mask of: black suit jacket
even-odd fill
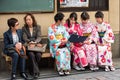
[[[33,35],[30,34],[29,27],[27,26],[22,27],[23,37],[23,39],[26,45],[28,43],[31,41],[34,41],[38,43],[41,41],[41,28],[38,24],[37,26],[34,26],[33,29]]]
[[[4,38],[4,53],[7,54],[9,53],[9,50],[8,49],[16,47],[15,46],[15,44],[13,42],[12,31],[10,29],[3,34]],[[19,29],[16,31],[19,39],[19,42],[23,43],[22,36],[22,31],[23,30]]]

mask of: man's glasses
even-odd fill
[[[16,23],[15,26],[18,26],[19,24],[20,23]]]

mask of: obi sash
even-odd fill
[[[102,43],[103,43],[102,38],[103,38],[106,31],[102,32],[98,32],[100,39],[99,37],[99,42]]]
[[[98,32],[100,38],[104,37],[104,35],[106,31],[102,32]]]
[[[57,40],[59,40],[63,38],[63,35],[61,34],[56,34],[55,36]]]
[[[82,35],[87,37],[91,35],[91,33],[82,33],[84,34]]]

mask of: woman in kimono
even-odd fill
[[[95,42],[96,43],[97,42],[97,38],[96,37],[97,33],[96,29],[93,24],[89,21],[89,17],[90,18],[88,13],[86,12],[82,12],[81,16],[81,20],[80,27],[82,30],[83,36],[87,36],[88,38],[84,41],[84,45],[83,46],[85,49],[86,54],[88,63],[90,67],[90,70],[98,70],[97,63],[97,50]]]
[[[82,43],[71,43],[71,45],[70,49],[73,54],[73,68],[77,70],[85,70],[85,68],[84,67],[88,65],[87,60],[85,53],[84,47],[82,47]],[[79,26],[80,26],[77,22],[77,15],[74,11],[73,13],[71,13],[69,17],[66,21],[65,26],[70,35],[72,34],[76,34],[82,36],[82,31]]]
[[[71,68],[70,65],[71,56],[70,58],[70,52],[68,48],[69,45],[68,42],[69,35],[67,31],[66,32],[66,28],[61,24],[63,24],[62,21],[63,23],[64,14],[60,13],[58,13],[54,16],[55,24],[53,24],[49,27],[48,32],[48,36],[50,43],[50,51],[52,55],[55,59],[56,60],[56,64],[59,75],[63,75],[66,74],[66,75],[70,74],[69,72]]]
[[[99,65],[104,66],[105,66],[105,71],[110,71],[111,70],[112,71],[116,69],[113,67],[112,55],[111,48],[111,43],[115,42],[114,41],[114,35],[110,26],[111,25],[103,21],[104,15],[101,11],[98,11],[95,15],[96,20],[97,24],[96,22],[96,28],[99,36],[98,37],[98,44],[97,42],[98,46],[97,44],[98,48],[98,56],[99,54],[98,59]]]

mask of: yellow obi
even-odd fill
[[[55,35],[56,39],[60,40],[61,38],[62,40],[63,36],[62,34],[59,34]]]
[[[83,36],[90,36],[92,34],[90,33],[83,33]]]

